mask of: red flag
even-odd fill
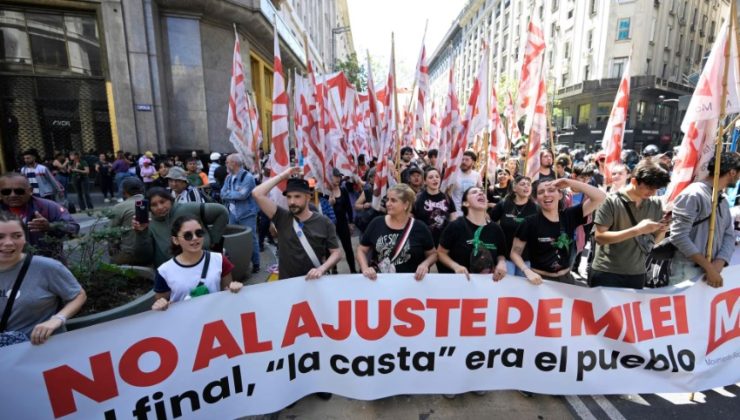
[[[478,75],[474,81],[469,98],[466,112],[466,116],[462,123],[460,131],[450,151],[450,161],[445,171],[442,181],[442,191],[446,190],[455,183],[464,151],[468,144],[468,140],[486,129],[489,119],[488,111],[487,99],[485,94],[481,95],[482,90],[482,86],[487,86],[487,67],[485,58],[480,61]],[[483,51],[484,51],[483,57],[487,57],[487,46],[484,45]]]
[[[544,33],[539,23],[536,19],[536,14],[533,13],[528,24],[528,29],[527,42],[524,53],[518,91],[517,104],[515,111],[515,117],[517,121],[525,116],[524,133],[529,132],[534,119],[535,107],[537,102],[544,57],[545,44]]]
[[[280,53],[278,33],[275,27],[274,34],[274,65],[273,82],[272,105],[272,130],[270,161],[270,176],[273,177],[281,173],[290,167],[289,148],[288,103],[289,99],[286,90]],[[280,192],[284,191],[287,181],[283,181],[276,187]]]
[[[379,157],[376,167],[376,171],[372,203],[373,208],[379,210],[382,199],[386,194],[391,181],[390,172],[388,165],[388,159],[393,153],[394,134],[396,134],[396,115],[395,102],[393,98],[396,87],[395,82],[395,62],[394,53],[392,52],[388,75],[386,85],[386,94],[383,103],[383,107],[385,111],[382,125]],[[368,86],[370,91],[371,72],[368,72]]]
[[[518,126],[518,121],[515,115],[514,105],[512,97],[510,91],[507,95],[507,103],[505,109],[505,117],[507,120],[509,146],[517,143],[521,137],[521,133]],[[509,153],[509,147],[507,147],[506,152]]]
[[[246,162],[253,158],[256,165],[259,161],[256,153],[258,145],[261,143],[261,136],[258,124],[255,117],[255,121],[251,121],[249,96],[246,93],[244,73],[242,59],[240,51],[240,43],[238,34],[235,29],[235,41],[232,64],[232,74],[230,84],[230,91],[227,121],[227,127],[231,132],[229,140],[236,150]]]
[[[428,149],[437,149],[439,152],[440,144],[440,125],[436,105],[433,99],[431,107],[431,115],[429,125],[429,142]],[[443,160],[439,159],[438,158],[438,164]],[[440,167],[436,169],[441,169],[441,165]]]
[[[604,134],[602,146],[606,154],[605,167],[606,165],[606,172],[605,177],[607,186],[611,183],[611,171],[613,166],[621,162],[621,155],[623,140],[628,113],[629,103],[630,85],[629,60],[625,67],[623,74]]]
[[[429,148],[428,140],[429,134],[426,129],[425,125],[430,88],[429,73],[424,43],[423,41],[417,66],[416,77],[416,83],[418,88],[416,109],[414,115],[414,136],[416,140],[416,148],[422,147]]]
[[[490,124],[491,128],[489,150],[488,148],[487,174],[486,174],[491,180],[494,177],[498,163],[498,154],[506,154],[506,140],[505,133],[501,117],[498,111],[498,101],[495,87],[491,87],[491,101]]]
[[[547,103],[547,96],[545,80],[541,78],[539,83],[536,104],[531,124],[530,134],[528,142],[529,145],[527,157],[527,171],[526,175],[533,180],[537,179],[539,175],[540,165],[540,153],[544,144],[547,142],[547,113],[546,109]]]
[[[733,18],[723,24],[699,79],[680,129],[685,133],[675,162],[671,181],[664,196],[664,203],[672,203],[676,196],[695,179],[700,179],[707,175],[707,164],[715,152],[715,143],[721,108],[720,104],[723,97],[723,74],[725,66],[724,50],[727,42],[730,42],[731,53],[728,78],[725,112],[729,114],[740,112],[739,93],[740,72],[738,66],[737,36],[735,29],[729,30],[729,23]]]
[[[464,150],[464,145],[458,148],[456,140],[462,129],[462,125],[460,115],[459,102],[456,93],[456,89],[454,79],[454,59],[450,69],[448,93],[440,126],[440,141],[439,162],[446,168],[453,166],[457,167],[462,159],[462,152],[460,149]],[[449,170],[445,169],[443,181],[448,178],[452,175]],[[442,187],[443,191],[447,189],[447,185],[443,182]],[[455,153],[453,155],[453,148]]]

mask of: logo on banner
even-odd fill
[[[740,287],[717,295],[712,301],[711,306],[709,333],[709,340],[707,350],[707,355],[723,344],[735,338],[740,337]]]

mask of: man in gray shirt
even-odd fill
[[[721,272],[731,259],[735,246],[735,239],[733,221],[728,202],[720,192],[737,184],[740,171],[740,159],[736,153],[723,153],[720,160],[719,181],[720,199],[716,213],[711,260],[707,259],[706,254],[708,244],[710,216],[712,211],[712,194],[715,160],[713,156],[708,165],[709,175],[703,180],[692,183],[681,192],[675,200],[671,229],[671,241],[677,250],[671,266],[670,284],[675,284],[702,274],[709,285],[713,287],[721,287],[723,283]]]
[[[594,221],[594,235],[596,242],[595,256],[589,281],[591,287],[602,286],[642,289],[645,283],[646,270],[645,266],[647,255],[655,242],[663,239],[668,226],[668,220],[664,218],[661,201],[655,195],[658,189],[663,188],[671,181],[667,171],[650,160],[643,160],[635,167],[630,183],[621,190],[609,195],[600,208],[596,211]]]

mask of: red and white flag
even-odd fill
[[[602,143],[602,147],[606,154],[605,167],[606,165],[606,172],[605,177],[607,185],[611,184],[611,173],[612,169],[615,164],[621,163],[621,157],[622,147],[629,105],[630,83],[629,60],[623,71],[622,77],[604,134]]]
[[[416,70],[417,100],[414,118],[414,136],[416,140],[416,147],[425,149],[429,147],[429,133],[425,125],[430,91],[429,71],[424,42],[422,42],[422,46]]]
[[[393,96],[395,89],[395,63],[394,54],[392,53],[386,85],[386,90],[383,102],[384,116],[380,133],[380,151],[378,161],[376,165],[376,173],[374,183],[372,203],[372,207],[379,211],[382,199],[386,194],[391,181],[390,172],[388,165],[388,160],[393,152],[394,135],[397,129],[395,119],[396,111]],[[372,73],[369,69],[368,74],[368,92],[375,91],[372,81]],[[370,66],[368,62],[368,70]]]
[[[449,179],[451,174],[448,168],[454,165],[456,168],[460,164],[465,147],[465,138],[460,139],[463,144],[458,146],[457,140],[462,129],[462,125],[460,113],[459,102],[456,93],[456,88],[454,80],[454,59],[450,69],[448,94],[446,99],[445,106],[440,125],[440,148],[438,161],[445,167],[442,188],[443,191],[447,189],[447,184],[444,183],[444,179]]]
[[[530,136],[528,141],[529,147],[528,147],[526,175],[533,180],[537,179],[539,175],[540,166],[540,153],[543,147],[547,142],[547,137],[548,133],[547,126],[547,97],[546,84],[544,78],[541,78],[538,87],[537,99],[534,113],[531,122]]]
[[[469,98],[466,112],[466,116],[462,123],[460,131],[451,149],[450,160],[444,174],[441,185],[442,190],[445,191],[456,182],[463,154],[469,143],[475,136],[481,134],[486,130],[489,120],[487,89],[483,91],[483,86],[487,86],[487,65],[484,58],[480,61],[478,75],[474,81]],[[483,52],[484,51],[483,57],[487,57],[487,48],[484,44]]]
[[[545,44],[544,31],[536,18],[536,14],[533,12],[528,25],[527,41],[522,61],[522,65],[519,85],[518,89],[517,104],[515,110],[515,120],[517,121],[525,116],[524,132],[528,133],[533,122],[540,84],[544,58]]]
[[[684,136],[674,166],[671,181],[663,198],[665,203],[672,203],[678,194],[695,179],[700,179],[708,175],[707,166],[708,162],[715,153],[715,142],[720,115],[722,97],[726,97],[725,114],[740,113],[740,70],[738,66],[738,46],[735,28],[729,29],[729,22],[735,19],[729,19],[721,27],[693,94],[681,126]],[[727,94],[723,96],[723,73],[726,65],[724,52],[727,42],[730,42],[730,62],[728,66]]]
[[[507,94],[507,101],[505,109],[505,117],[507,121],[508,133],[508,143],[506,152],[508,153],[510,148],[519,141],[521,137],[521,133],[518,125],[518,121],[515,115],[514,104],[510,91]]]
[[[280,53],[278,32],[276,27],[274,33],[273,89],[272,96],[271,149],[269,161],[270,163],[270,176],[273,177],[281,173],[290,167],[289,148],[289,132],[288,109],[289,98],[286,89]],[[279,184],[275,190],[279,190],[281,197],[288,181],[284,181]]]
[[[250,101],[246,92],[244,71],[240,49],[240,43],[238,34],[235,29],[235,42],[233,54],[228,113],[227,118],[227,127],[231,132],[229,140],[236,150],[241,156],[246,163],[251,159],[258,165],[259,159],[257,153],[257,148],[261,141],[261,136],[258,122],[250,119]]]
[[[433,149],[437,149],[439,152],[440,144],[440,127],[436,104],[433,99],[431,106],[431,113],[429,125],[429,144],[428,146],[429,150]],[[438,158],[438,163],[442,160]],[[441,165],[440,167],[436,169],[441,169]]]
[[[491,100],[490,123],[491,129],[487,165],[487,176],[492,180],[498,166],[498,156],[506,153],[506,147],[507,141],[502,120],[498,110],[498,101],[495,87],[491,87]]]

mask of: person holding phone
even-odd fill
[[[148,204],[143,212],[136,206],[148,203],[144,196],[145,187],[142,181],[134,177],[128,177],[121,183],[122,193],[125,200],[112,207],[109,226],[113,228],[121,228],[125,229],[118,241],[109,241],[109,253],[112,263],[122,265],[148,265],[152,263],[151,252],[151,242],[145,247],[136,247],[136,233],[130,229],[135,218],[141,223],[148,223]]]
[[[654,244],[660,242],[664,237],[669,225],[669,220],[665,218],[661,200],[655,196],[658,190],[668,185],[670,181],[670,175],[664,168],[649,160],[642,160],[635,168],[627,186],[609,195],[601,207],[596,211],[594,221],[594,235],[596,243],[595,254],[589,281],[591,287],[604,286],[640,289],[644,288],[646,277],[646,262],[648,255]]]

